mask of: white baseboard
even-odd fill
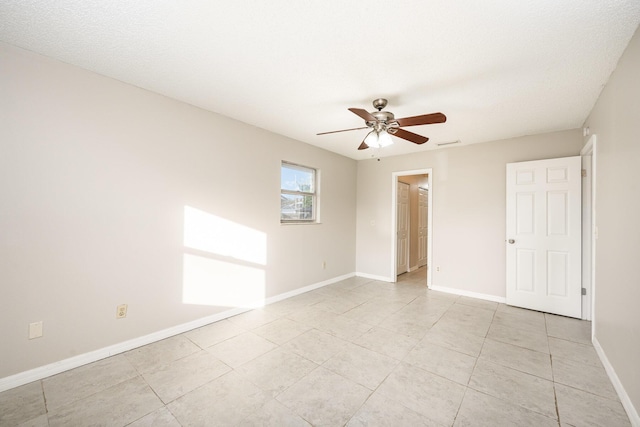
[[[412,272],[420,269],[421,268],[426,266],[428,264],[423,264],[421,265],[417,265],[410,267],[408,272]]]
[[[474,292],[453,288],[440,286],[430,286],[429,289],[436,291],[475,298],[500,303],[505,303],[507,298],[493,295]]]
[[[356,272],[355,274],[356,276],[370,279],[375,280],[393,283],[394,282],[393,278],[382,276],[374,275],[366,273]]]
[[[301,288],[296,289],[292,291],[277,295],[273,297],[267,298],[264,305],[271,304],[304,293],[338,282],[355,276],[355,273],[351,273],[340,276],[324,281],[320,282]]]
[[[121,353],[146,345],[228,318],[259,307],[280,301],[355,276],[355,272],[344,275],[310,285],[268,298],[263,301],[249,304],[245,307],[235,308],[198,319],[126,341],[49,364],[0,379],[0,392],[4,391],[38,380]]]
[[[611,381],[626,412],[633,427],[640,427],[640,416],[637,410],[632,403],[630,398],[615,371],[615,370],[609,361],[602,347],[595,336],[591,339],[595,349],[603,365],[608,376]]]
[[[251,310],[251,308],[236,308],[162,330],[106,347],[69,358],[0,379],[0,392],[41,379],[84,365],[158,341],[232,316]]]

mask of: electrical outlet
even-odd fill
[[[126,318],[127,312],[127,304],[122,304],[117,306],[116,318],[118,319],[122,318]]]
[[[440,266],[437,266],[436,269],[437,272],[440,272]]]
[[[43,336],[43,323],[44,322],[40,321],[38,322],[30,323],[29,326],[29,339],[33,339],[38,338]]]
[[[326,261],[323,261],[322,264],[322,268],[325,269],[326,269]]]

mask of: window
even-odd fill
[[[306,222],[316,222],[317,198],[317,172],[315,169],[286,162],[282,162],[281,169],[281,223]]]

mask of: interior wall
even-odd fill
[[[635,34],[600,96],[585,124],[597,138],[596,157],[596,218],[598,233],[596,243],[594,324],[596,337],[627,393],[636,411],[636,421],[640,410],[640,316],[638,305],[640,299],[640,271],[637,266],[640,252],[640,181],[638,177],[638,162],[640,158],[640,140],[638,136],[638,124],[640,120],[640,86],[637,79],[640,74],[640,28]]]
[[[432,285],[500,297],[506,295],[505,236],[506,223],[505,214],[506,163],[579,155],[582,144],[581,133],[578,129],[457,147],[453,147],[400,156],[358,161],[356,264],[357,272],[393,280],[391,242],[394,227],[391,223],[393,172],[432,168],[432,231]]]
[[[355,272],[355,231],[356,165],[355,161],[69,65],[0,43],[0,118],[0,285],[2,309],[0,313],[0,378],[228,310],[234,303],[211,298],[211,292],[232,287],[233,294],[247,283],[233,283],[231,271],[245,273],[258,294],[268,297]],[[280,161],[284,160],[319,168],[321,175],[321,225],[280,225],[279,218]],[[184,296],[188,282],[194,278],[206,283],[202,298]],[[44,321],[44,337],[27,340],[28,323]],[[195,237],[210,236],[194,249],[185,245],[185,230],[195,228]],[[210,221],[222,221],[232,237],[211,236]],[[191,224],[185,206],[199,210],[205,224]],[[116,305],[128,303],[128,318],[115,320]]]

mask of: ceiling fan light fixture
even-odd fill
[[[388,146],[394,144],[390,134],[384,130],[379,131],[373,130],[365,137],[364,142],[368,147],[373,148],[380,148]]]
[[[380,146],[379,138],[377,132],[373,130],[365,137],[364,142],[368,147],[373,148],[379,148]]]
[[[393,144],[393,141],[390,134],[385,130],[382,130],[378,135],[378,143],[380,147],[385,147]]]

